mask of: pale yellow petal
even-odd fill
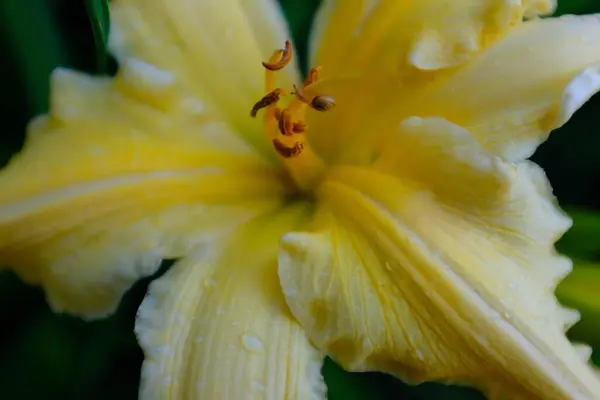
[[[325,386],[320,370],[324,356],[312,346],[285,304],[277,277],[277,243],[281,234],[295,227],[305,211],[287,209],[267,218],[250,223],[221,246],[214,246],[175,264],[169,272],[151,285],[148,296],[141,305],[136,323],[136,331],[145,354],[140,399],[209,399],[236,400],[325,399]]]
[[[544,16],[551,15],[555,11],[557,4],[557,0],[522,0],[523,5],[524,9],[524,18],[534,18],[538,16]]]
[[[423,0],[419,1],[405,0],[346,0],[342,1],[324,0],[315,20],[311,41],[312,62],[323,66],[328,77],[335,74],[396,73],[402,75],[409,73],[413,68],[431,70],[455,66],[469,59],[519,23],[523,17],[551,13],[555,6],[555,0]]]
[[[550,131],[563,125],[581,105],[600,89],[600,15],[569,16],[553,19],[527,21],[457,72],[434,83],[422,93],[423,97],[412,99],[423,108],[413,113],[423,116],[442,116],[472,131],[486,148],[508,159],[517,160],[530,156],[538,145],[547,138]]]
[[[321,206],[310,231],[288,234],[282,240],[279,271],[287,302],[313,342],[351,370],[384,370],[414,383],[429,379],[473,385],[483,390],[490,399],[596,399],[600,389],[600,382],[587,363],[588,352],[570,345],[563,332],[578,319],[578,313],[560,307],[553,294],[556,282],[570,270],[570,260],[556,255],[552,245],[571,223],[556,207],[542,169],[530,163],[511,164],[485,151],[468,132],[441,119],[413,119],[406,121],[370,167],[346,166],[333,169],[318,191]]]
[[[50,115],[37,120],[30,127],[25,147],[0,173],[0,258],[4,265],[15,269],[28,282],[44,286],[51,304],[58,310],[66,310],[90,316],[98,316],[113,310],[123,292],[138,278],[155,271],[162,258],[181,256],[194,245],[211,240],[245,220],[277,206],[284,194],[279,172],[261,160],[258,155],[233,134],[227,125],[216,122],[209,114],[197,113],[183,98],[168,91],[169,73],[152,70],[165,79],[146,80],[152,84],[144,90],[131,83],[132,76],[140,78],[134,67],[129,73],[126,67],[116,80],[96,78],[59,69],[53,76],[53,95]],[[158,92],[154,105],[138,100],[154,90]]]
[[[578,17],[570,16],[553,19],[526,21],[488,49],[461,67],[409,80],[398,80],[384,74],[362,77],[326,80],[315,86],[309,94],[325,93],[337,99],[337,107],[329,113],[309,113],[309,138],[313,147],[327,158],[339,163],[353,163],[362,162],[370,157],[369,151],[379,146],[403,119],[415,115],[423,117],[440,116],[469,129],[485,148],[509,160],[521,160],[531,155],[539,144],[546,139],[550,131],[563,125],[600,87],[600,14]]]
[[[181,81],[191,97],[200,101],[208,108],[233,124],[239,133],[258,146],[265,146],[265,140],[261,141],[262,128],[261,121],[249,118],[250,108],[265,94],[263,82],[264,69],[260,63],[269,58],[275,49],[282,48],[285,40],[291,37],[276,0],[160,0],[156,1],[140,0],[117,0],[111,2],[111,31],[108,45],[119,62],[125,62],[130,58],[138,59],[173,73]],[[294,63],[277,75],[282,87],[290,87],[297,78],[297,69]]]

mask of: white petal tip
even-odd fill
[[[600,64],[596,64],[587,68],[573,79],[568,85],[564,91],[560,105],[556,113],[551,120],[549,129],[555,129],[565,124],[579,108],[580,108],[595,94],[600,91]]]

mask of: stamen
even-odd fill
[[[302,121],[298,121],[293,123],[293,132],[297,134],[302,133],[306,131],[308,127],[306,123]]]
[[[294,87],[295,91],[294,93],[299,100],[314,109],[321,112],[327,111],[335,107],[336,104],[334,99],[330,96],[322,95],[315,96],[311,101],[308,101],[301,90],[295,84]]]
[[[304,88],[318,81],[319,79],[322,68],[319,66],[310,69],[308,75],[303,84]]]
[[[279,125],[278,123],[280,133],[285,136],[292,136],[293,134],[293,124],[291,112],[287,109],[286,109],[281,112],[280,118],[278,119],[279,123]]]
[[[280,70],[290,63],[292,59],[292,55],[293,53],[291,41],[286,40],[284,49],[278,50],[275,52],[272,58],[274,58],[276,54],[280,53],[280,59],[275,62],[262,62],[262,65],[267,69],[271,71],[276,71]]]
[[[293,147],[288,147],[281,142],[281,141],[277,139],[273,139],[272,142],[275,149],[282,157],[286,158],[290,158],[295,157],[301,154],[304,148],[304,144],[298,141],[294,143]]]
[[[335,106],[334,98],[323,95],[318,95],[309,100],[304,94],[302,89],[314,84],[320,79],[321,67],[311,68],[301,88],[294,86],[296,99],[292,100],[285,108],[280,108],[277,103],[286,92],[282,89],[277,87],[275,78],[276,72],[282,69],[291,62],[293,55],[292,43],[288,39],[285,43],[285,48],[276,50],[268,60],[262,63],[264,67],[264,79],[266,95],[254,105],[251,111],[251,116],[255,117],[261,108],[266,108],[264,115],[264,125],[266,138],[272,142],[273,148],[283,159],[284,164],[299,187],[308,190],[324,173],[324,164],[308,143],[305,133],[309,127],[305,121],[305,113],[310,108],[319,111],[327,111]]]
[[[251,111],[251,117],[255,117],[260,109],[270,106],[277,103],[280,100],[281,96],[286,94],[286,91],[283,89],[277,88],[267,94],[260,100],[254,105]]]
[[[318,95],[320,96],[315,96],[312,100],[310,105],[314,109],[322,112],[327,111],[335,107],[336,104],[334,99],[332,97],[323,95]]]

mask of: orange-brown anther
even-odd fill
[[[319,96],[315,96],[312,100],[310,104],[312,108],[318,111],[324,112],[329,110],[335,107],[336,104],[334,99],[332,97],[328,96],[321,95]]]
[[[302,92],[298,87],[294,85],[295,92],[294,93],[299,100],[304,103],[309,105],[312,108],[318,111],[324,112],[334,108],[336,104],[334,99],[332,97],[323,95],[316,96],[309,102]]]
[[[298,133],[302,133],[306,131],[308,127],[306,123],[302,121],[298,121],[293,123],[293,133],[300,134]]]
[[[279,130],[282,135],[287,136],[291,136],[293,133],[293,129],[294,125],[292,119],[292,115],[290,111],[286,109],[282,111],[280,116],[278,120],[279,122]]]
[[[281,54],[280,59],[276,62],[272,63],[268,62],[262,62],[262,65],[267,69],[271,71],[277,71],[283,68],[289,64],[292,60],[293,52],[291,41],[286,40],[284,49],[278,50],[275,52]]]
[[[292,100],[287,107],[281,108],[277,103],[286,93],[284,89],[276,88],[275,73],[288,65],[292,61],[293,51],[291,41],[287,40],[284,49],[278,49],[271,56],[268,61],[262,63],[265,69],[264,74],[266,95],[255,104],[251,111],[251,116],[255,117],[260,109],[267,108],[264,120],[266,137],[270,140],[277,153],[286,160],[285,164],[301,187],[307,187],[322,173],[323,163],[310,147],[305,133],[309,127],[304,120],[307,107],[323,112],[336,106],[333,98],[323,95],[318,95],[308,99],[302,90],[320,80],[321,66],[311,68],[301,87],[294,86],[296,99]]]
[[[304,144],[300,142],[295,142],[293,147],[288,147],[281,142],[281,141],[277,139],[273,139],[272,142],[275,149],[281,156],[285,158],[289,158],[297,156],[302,153],[304,148]]]
[[[319,79],[322,68],[319,66],[310,69],[308,75],[303,84],[304,88],[318,81]]]
[[[260,100],[254,105],[251,111],[251,115],[254,119],[260,109],[264,108],[277,103],[280,100],[281,96],[286,94],[284,89],[277,88],[267,94]]]

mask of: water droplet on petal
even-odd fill
[[[265,389],[265,387],[263,383],[257,380],[252,380],[251,385],[252,390],[256,392],[263,392]]]
[[[215,286],[216,284],[215,280],[211,278],[207,278],[203,281],[203,285],[205,289],[209,289]]]
[[[243,334],[241,338],[244,349],[250,352],[260,353],[264,351],[264,346],[262,341],[260,337],[253,333],[249,332]]]
[[[424,360],[424,356],[422,352],[418,349],[416,349],[415,353],[416,357],[419,361],[423,361]]]

